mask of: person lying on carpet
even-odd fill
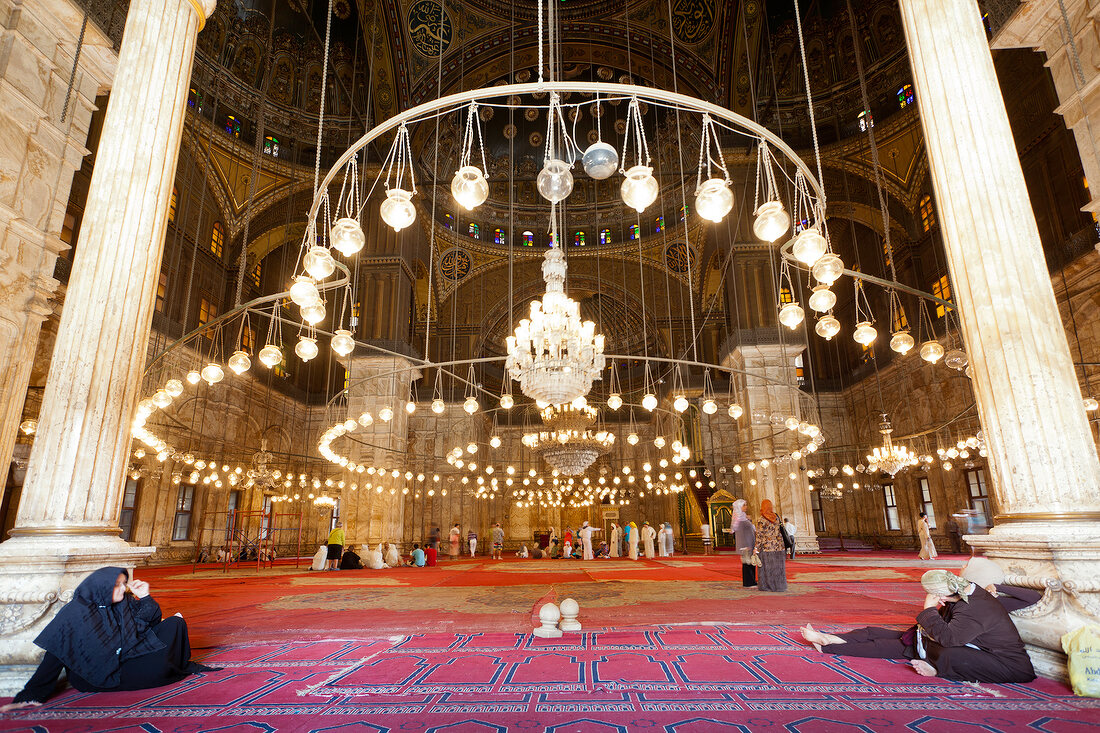
[[[1029,588],[1008,585],[1004,584],[1005,573],[995,562],[987,558],[979,556],[975,556],[970,558],[961,573],[963,578],[976,584],[988,592],[999,601],[1004,608],[1010,612],[1035,604],[1042,598],[1042,592]]]
[[[360,557],[355,551],[355,546],[349,544],[342,554],[339,565],[339,570],[354,570],[363,569],[363,565]]]
[[[60,674],[65,670],[70,685],[82,692],[128,691],[160,687],[178,682],[191,674],[219,669],[192,661],[186,622],[178,614],[161,621],[161,608],[149,594],[149,584],[139,580],[129,581],[129,574],[124,568],[104,567],[91,573],[75,589],[73,597],[35,639],[35,644],[46,650],[44,658],[31,678],[11,703],[0,707],[0,713],[41,704],[54,694]]]
[[[905,631],[868,627],[837,635],[818,632],[808,624],[801,629],[802,636],[819,651],[839,655],[911,660],[910,664],[919,674],[961,681],[994,683],[1029,682],[1037,677],[1016,628],[1004,607],[986,591],[977,585],[946,570],[930,570],[922,576],[921,583],[927,594],[923,609],[917,617],[917,625]]]

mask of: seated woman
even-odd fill
[[[341,555],[339,566],[339,570],[352,570],[363,569],[361,558],[352,545],[348,545]]]
[[[78,585],[72,598],[37,637],[34,643],[46,650],[45,656],[32,677],[11,703],[0,708],[0,712],[43,703],[54,693],[60,674],[66,670],[69,684],[81,692],[141,690],[173,684],[194,673],[219,669],[192,662],[186,622],[178,615],[162,620],[160,606],[149,595],[149,583],[137,580],[128,583],[129,575],[125,569],[106,566],[93,572]]]
[[[909,660],[914,669],[923,676],[938,676],[953,680],[995,683],[1030,682],[1036,677],[1023,643],[1008,613],[997,600],[977,585],[946,570],[930,570],[922,576],[921,583],[927,594],[923,609],[917,617],[917,626],[904,631],[870,627],[836,635],[817,632],[808,624],[801,629],[803,637],[820,651],[832,654]]]

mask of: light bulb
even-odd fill
[[[356,219],[348,217],[336,219],[330,232],[330,239],[332,246],[344,256],[349,257],[362,249],[365,244],[365,237],[361,225]]]
[[[824,284],[820,284],[812,288],[812,292],[808,299],[808,304],[810,308],[816,312],[823,313],[827,312],[835,306],[837,298],[835,294],[829,289],[829,285]]]
[[[326,312],[323,304],[318,301],[300,308],[300,314],[303,320],[311,325],[314,325],[324,320]]]
[[[466,398],[463,404],[463,408],[466,413],[471,415],[477,412],[479,408],[479,405],[475,397],[471,396]]]
[[[790,218],[780,201],[775,200],[762,203],[756,213],[756,218],[753,225],[754,234],[763,241],[774,242],[786,233],[790,226]]]
[[[372,425],[374,421],[373,416],[368,412],[363,412],[358,419],[359,424],[364,427],[368,427]]]
[[[303,265],[309,276],[315,280],[322,280],[326,278],[335,271],[335,263],[328,248],[320,245],[315,245],[308,250],[303,260]]]
[[[417,406],[415,402],[410,400],[405,404],[405,410],[407,414],[413,414],[416,410]]]
[[[616,149],[611,145],[601,140],[590,145],[582,155],[582,165],[587,175],[596,180],[605,180],[615,173],[619,166],[619,159]]]
[[[803,230],[796,235],[792,247],[792,253],[799,261],[811,266],[817,262],[825,253],[827,249],[827,241],[816,228],[810,227]]]
[[[659,435],[654,438],[653,444],[656,448],[662,448],[666,445],[666,441],[664,437]]]
[[[510,393],[505,393],[501,395],[499,403],[501,408],[506,410],[511,409],[514,405],[514,399]]]
[[[165,385],[164,390],[172,397],[178,397],[183,393],[184,389],[183,383],[178,379],[168,379]]]
[[[172,397],[165,389],[158,389],[151,398],[152,403],[161,409],[168,407],[172,402]]]
[[[813,264],[812,273],[815,278],[818,282],[827,286],[831,285],[838,280],[843,271],[843,263],[840,257],[832,253],[827,252],[823,255]]]
[[[724,179],[710,178],[702,183],[698,188],[695,195],[695,206],[700,216],[707,220],[717,223],[722,221],[731,210],[733,206],[733,193]]]
[[[623,401],[619,393],[611,393],[608,399],[607,403],[609,408],[613,410],[617,410],[621,408]]]
[[[635,165],[626,171],[625,178],[621,185],[621,195],[624,203],[641,213],[656,200],[659,188],[658,183],[652,174],[654,168],[644,165]]]
[[[186,380],[191,384],[194,385],[201,381],[201,376],[200,372],[195,370],[190,370],[186,376]]]
[[[877,337],[877,330],[873,327],[869,321],[862,321],[857,323],[853,335],[853,339],[858,343],[865,346],[871,344]]]
[[[411,200],[412,195],[409,191],[399,188],[387,190],[385,201],[380,205],[380,215],[385,223],[398,232],[412,224],[416,217],[416,209]]]
[[[718,408],[715,400],[711,398],[708,398],[703,401],[702,406],[702,410],[705,414],[712,415],[716,413]]]
[[[945,352],[944,347],[935,340],[929,340],[922,344],[920,350],[920,357],[924,360],[932,364],[937,363],[943,356]]]
[[[501,447],[502,442],[501,438],[495,435],[490,438],[489,444],[493,449]]]
[[[544,161],[544,165],[537,177],[536,186],[540,194],[551,203],[559,203],[569,196],[573,188],[573,177],[568,164],[563,160],[555,158]]]
[[[308,275],[299,275],[295,279],[289,290],[292,301],[300,307],[304,307],[319,302],[320,296],[317,288]]]
[[[790,329],[794,329],[803,322],[805,315],[803,308],[797,302],[792,302],[783,305],[779,312],[779,321],[784,325]]]
[[[341,356],[346,356],[354,350],[355,342],[350,330],[344,329],[339,329],[335,331],[331,341],[331,346],[334,352]]]
[[[632,432],[626,438],[627,442],[631,445],[636,445],[639,441],[639,437],[636,433]]]
[[[815,329],[816,333],[823,338],[830,340],[840,332],[841,328],[839,321],[833,315],[827,315],[818,319]]]
[[[968,357],[964,351],[958,349],[954,349],[946,352],[944,356],[944,364],[949,367],[958,371],[962,371],[968,366]]]
[[[431,407],[432,412],[436,414],[440,414],[444,412],[445,408],[445,401],[439,398],[433,400]]]
[[[388,422],[392,419],[394,414],[392,409],[388,406],[380,409],[379,412],[379,419],[384,422]]]
[[[736,419],[740,418],[743,414],[743,408],[738,404],[734,403],[729,406],[728,411],[728,415],[732,418]]]
[[[295,347],[295,353],[301,360],[307,362],[317,356],[319,352],[315,339],[310,337],[302,336]]]
[[[273,344],[269,344],[259,351],[258,357],[261,363],[266,367],[271,368],[280,363],[283,359],[283,355],[280,349]]]
[[[685,396],[679,395],[675,397],[673,404],[674,409],[678,412],[685,412],[689,405],[688,401]]]
[[[1100,403],[1096,398],[1088,397],[1083,399],[1083,403],[1084,409],[1089,412],[1097,411],[1100,407]]]
[[[248,354],[242,350],[236,350],[230,357],[227,362],[228,366],[235,374],[239,375],[251,368],[251,361]]]
[[[657,404],[657,399],[654,394],[648,393],[644,395],[641,403],[643,407],[647,410],[652,412],[656,408]]]
[[[466,165],[457,170],[451,182],[451,189],[452,195],[457,203],[468,211],[472,210],[483,203],[488,198],[489,188],[485,175],[476,165]]]
[[[221,366],[216,363],[210,362],[201,370],[201,377],[211,386],[221,381],[224,377],[224,371]]]
[[[890,343],[890,348],[897,353],[904,355],[908,353],[913,347],[915,343],[914,339],[907,330],[899,330],[893,334]]]
[[[800,423],[799,418],[792,416],[786,419],[784,423],[788,430],[795,431],[799,429]]]

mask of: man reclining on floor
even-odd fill
[[[869,627],[837,635],[818,632],[808,624],[801,629],[802,636],[819,651],[839,655],[911,660],[910,665],[922,676],[939,676],[951,680],[993,683],[1030,682],[1036,677],[1023,643],[1008,613],[999,601],[983,588],[946,570],[930,570],[921,577],[921,585],[927,593],[923,610],[917,616],[917,625],[903,631]]]

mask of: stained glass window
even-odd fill
[[[870,110],[864,110],[859,113],[857,118],[860,130],[860,131],[865,132],[869,129],[874,127],[874,121]]]
[[[935,215],[930,195],[926,194],[920,199],[919,208],[923,230],[925,232],[930,231],[935,225]]]
[[[479,225],[475,223],[471,223],[468,227],[468,234],[471,238],[480,239],[480,230]]]
[[[687,211],[686,206],[682,205],[679,209],[680,215],[680,221],[682,222],[686,221]]]
[[[454,230],[454,216],[447,212],[444,216],[444,226],[449,230]]]
[[[268,135],[264,140],[263,153],[275,157],[279,157],[279,143],[278,139]]]
[[[533,246],[534,242],[534,234],[530,231],[524,231],[522,235],[523,241],[524,246]]]
[[[215,222],[212,228],[212,232],[210,244],[210,250],[213,255],[219,259],[223,256],[224,242],[224,230],[221,222]]]
[[[581,231],[577,231],[574,235],[574,239],[573,244],[576,246],[584,246],[586,243],[586,237],[585,232]]]
[[[657,216],[655,220],[655,233],[660,233],[664,231],[665,222],[665,218],[662,216]]]
[[[898,89],[897,93],[897,97],[900,108],[903,109],[913,104],[915,99],[912,85],[906,84]]]
[[[600,231],[600,244],[608,244],[612,242],[612,238],[610,229],[604,229]]]
[[[630,238],[632,241],[640,238],[640,228],[638,224],[631,225],[630,234]]]
[[[232,135],[239,138],[241,129],[240,121],[232,115],[227,115],[224,126],[224,131],[228,134]]]
[[[945,274],[932,284],[931,290],[933,295],[945,301],[951,302],[952,298],[952,294],[949,280],[947,275]],[[937,318],[942,318],[945,314],[945,306],[942,304],[936,304],[936,314]]]
[[[498,228],[494,230],[494,243],[500,245],[505,244],[505,239],[503,230]]]

